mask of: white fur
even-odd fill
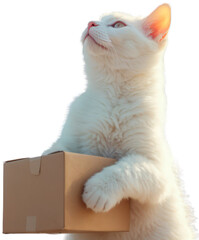
[[[131,198],[131,220],[130,233],[106,233],[74,234],[69,237],[74,240],[154,240],[191,240],[195,238],[190,219],[191,215],[188,209],[179,183],[179,178],[168,149],[164,134],[164,110],[165,100],[163,74],[163,55],[167,40],[159,42],[149,38],[142,28],[143,20],[119,13],[104,16],[97,26],[90,29],[90,33],[95,41],[88,37],[84,40],[87,30],[83,33],[82,39],[86,73],[88,82],[86,91],[74,100],[70,107],[68,116],[60,137],[45,154],[60,150],[93,155],[116,158],[118,161],[113,165],[105,168],[100,172],[91,177],[85,184],[83,200],[87,206],[97,212],[109,210],[124,198]],[[109,25],[118,20],[123,20],[128,26],[115,29]],[[100,47],[96,42],[105,47]]]

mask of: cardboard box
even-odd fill
[[[109,211],[105,213],[97,213],[87,208],[81,197],[84,184],[88,178],[105,167],[114,163],[114,159],[79,154],[64,152],[60,152],[49,155],[35,158],[30,158],[8,161],[4,163],[4,205],[3,228],[3,233],[62,233],[106,231],[129,231],[130,215],[130,200],[124,200]]]

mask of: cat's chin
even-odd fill
[[[94,38],[89,35],[85,38],[84,43],[84,48],[85,48],[91,53],[95,55],[100,55],[98,54],[103,55],[108,49],[106,47],[97,42]]]

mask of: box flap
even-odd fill
[[[39,175],[41,166],[41,161],[42,157],[38,157],[34,158],[30,158],[29,161],[29,165],[31,174],[35,175]]]

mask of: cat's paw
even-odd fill
[[[97,173],[89,179],[87,181],[85,184],[83,193],[82,198],[87,207],[91,209],[96,212],[106,212],[110,210],[112,208],[120,201],[119,196],[119,194],[117,194],[117,191],[111,182],[106,180],[102,173]]]

